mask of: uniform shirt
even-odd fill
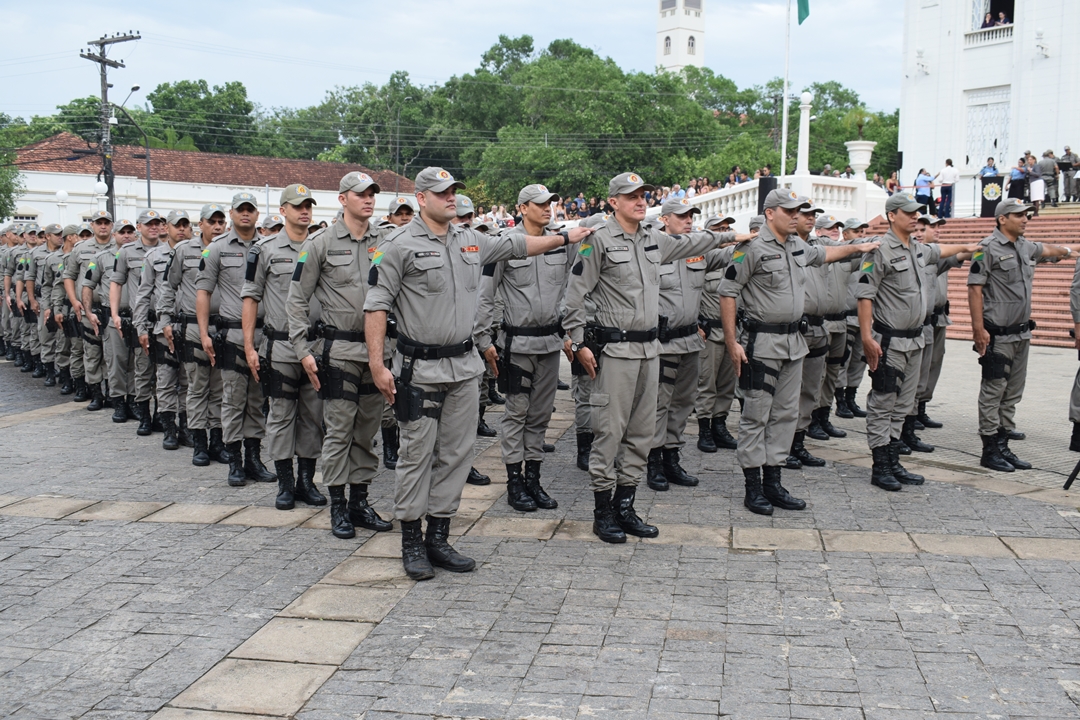
[[[852,264],[858,265],[861,254],[849,256],[837,262],[825,264],[820,271],[824,273],[826,278],[826,295],[821,307],[822,315],[835,315],[846,312],[855,301],[853,296],[849,297],[849,280],[852,274]],[[839,320],[824,320],[824,330],[829,333],[846,332],[847,318]],[[845,242],[832,239],[826,236],[816,236],[817,243],[825,247],[846,245]]]
[[[472,229],[450,224],[445,240],[436,236],[418,214],[407,224],[389,234],[374,255],[364,310],[393,312],[397,318],[400,336],[424,345],[443,346],[455,345],[471,338],[477,314],[477,293],[484,264],[527,256],[526,236],[517,234],[500,237],[489,236]],[[484,364],[477,352],[470,351],[457,357],[416,361],[413,366],[413,382],[431,384],[470,380],[484,374]],[[399,371],[402,358],[399,351],[395,356],[395,370]]]
[[[1074,271],[1074,276],[1072,280],[1070,291],[1070,310],[1074,324],[1080,323],[1080,262],[1077,262]]]
[[[556,248],[538,256],[507,260],[486,265],[483,270],[474,336],[481,352],[490,347],[490,333],[486,331],[494,324],[498,327],[498,341],[501,348],[506,348],[506,334],[501,328],[502,323],[516,327],[538,327],[554,325],[560,322],[559,310],[564,300],[569,272],[576,255],[574,246]],[[541,337],[514,336],[510,351],[525,354],[545,354],[561,350],[564,342],[560,334],[555,333]],[[496,293],[502,301],[502,315],[496,319]],[[517,226],[506,235],[527,235],[522,226]],[[544,235],[552,234],[545,230]]]
[[[160,321],[172,322],[180,320],[179,315],[195,316],[196,311],[196,283],[202,261],[202,254],[205,248],[199,239],[191,238],[177,243],[166,271],[165,281],[156,303],[156,310]],[[211,315],[217,315],[219,307],[220,292],[216,287],[211,296]]]
[[[830,265],[824,264],[817,267],[807,267],[804,271],[804,311],[807,316],[823,317],[828,300],[829,286],[828,282]],[[822,325],[810,325],[807,337],[820,338],[828,334],[822,322]],[[814,247],[824,247],[825,245],[819,237],[811,235],[805,242]]]
[[[890,229],[885,235],[875,239],[880,241],[879,247],[863,256],[855,287],[856,299],[868,299],[873,301],[873,320],[895,330],[914,330],[922,327],[929,312],[927,305],[934,297],[924,289],[925,281],[924,268],[927,263],[936,263],[941,251],[935,246],[924,246],[912,239],[907,246]],[[921,333],[917,338],[892,337],[889,344],[899,351],[908,351],[924,347],[924,339]]]
[[[247,255],[255,240],[244,242],[233,229],[228,232],[215,238],[202,252],[202,259],[196,281],[196,289],[210,293],[219,292],[219,304],[217,313],[222,319],[239,322],[242,315],[242,302],[241,293],[245,280]],[[243,334],[240,328],[228,330],[227,341],[235,345],[243,346]],[[262,317],[261,309],[258,316]]]
[[[63,283],[64,277],[64,270],[71,256],[71,250],[65,253],[62,249],[58,251],[59,260],[54,268],[52,302],[52,307],[55,314],[63,315],[67,315],[68,310],[71,306]]]
[[[362,238],[354,238],[343,220],[309,236],[300,249],[286,299],[287,328],[297,362],[312,353],[311,344],[307,339],[307,332],[313,317],[312,298],[323,323],[343,331],[364,332],[364,306],[368,291],[368,280],[373,259],[380,241],[397,227],[378,228],[369,223],[367,231]],[[336,340],[331,347],[330,359],[361,363],[367,363],[369,358],[366,344]],[[391,356],[391,343],[384,344],[384,360]]]
[[[42,291],[41,310],[51,309],[54,314],[59,314],[63,311],[56,308],[62,305],[61,299],[57,297],[56,280],[63,262],[64,254],[61,248],[48,254],[43,264],[41,284]],[[64,294],[61,286],[60,294]]]
[[[940,308],[934,327],[946,327],[952,324],[948,316],[944,311],[944,307],[948,301],[948,270],[963,266],[963,261],[956,255],[946,258],[940,258],[937,263],[935,273],[932,279],[935,291],[933,304],[931,312]]]
[[[659,279],[661,264],[701,255],[718,247],[721,242],[733,240],[732,234],[721,235],[707,230],[684,235],[668,235],[658,230],[639,226],[634,234],[627,233],[613,216],[581,243],[571,274],[566,304],[567,313],[563,324],[573,343],[583,344],[586,319],[584,296],[588,294],[596,305],[596,323],[601,326],[618,328],[625,331],[647,331],[657,328],[659,315]],[[607,344],[603,351],[606,356],[631,359],[650,359],[659,355],[662,347],[657,339],[648,343],[628,342]]]
[[[289,292],[297,262],[306,239],[296,242],[291,240],[286,231],[282,231],[255,242],[249,252],[245,280],[240,297],[256,300],[264,317],[264,329],[268,326],[276,331],[289,333],[289,320],[286,309]],[[291,342],[275,341],[270,356],[272,361],[294,363],[300,362]],[[309,312],[308,326],[319,316],[311,317]],[[269,338],[264,338],[266,345],[270,342]]]
[[[81,302],[81,292],[89,266],[101,251],[108,250],[112,253],[116,252],[117,248],[115,241],[111,239],[105,244],[99,244],[94,236],[78,242],[73,246],[69,262],[65,263],[64,274],[65,279],[75,280],[75,298]]]
[[[148,253],[158,247],[158,243],[147,245],[143,241],[137,240],[125,244],[115,255],[115,262],[111,278],[111,282],[122,286],[120,306],[119,310],[124,310],[132,308],[132,304],[138,293],[143,267]]]
[[[710,271],[717,272],[728,263],[721,260],[720,249],[713,249],[704,254],[661,264],[660,269],[659,315],[668,317],[668,329],[697,324],[705,278]],[[691,335],[660,344],[662,354],[684,354],[705,349],[704,339],[696,332]]]
[[[747,320],[770,324],[788,324],[800,320],[804,313],[807,268],[818,268],[824,263],[826,251],[824,246],[808,244],[796,235],[790,236],[786,242],[780,242],[767,225],[763,225],[756,237],[740,245],[734,253],[719,290],[720,297],[740,298]],[[779,360],[797,360],[809,353],[806,342],[801,333],[757,333],[752,354],[757,358]],[[739,337],[745,343],[750,335],[744,328]]]
[[[705,275],[699,306],[699,317],[706,320],[717,321],[710,326],[707,335],[707,340],[720,343],[724,342],[724,333],[720,323],[719,286],[723,279],[725,269],[730,263],[735,249],[734,245],[711,250],[705,254],[706,261],[711,268],[715,263],[715,269],[707,269]]]
[[[995,229],[992,234],[980,242],[980,250],[974,254],[970,268],[967,285],[983,285],[983,313],[984,321],[1000,326],[1010,326],[1028,322],[1031,314],[1033,276],[1036,262],[1043,256],[1043,244],[1027,240],[1022,236],[1012,243],[999,229]],[[1029,329],[1019,334],[1002,336],[1003,340],[1031,339]]]
[[[133,321],[140,335],[159,334],[163,331],[164,325],[160,318],[155,322],[150,321],[150,316],[155,307],[173,251],[172,247],[166,242],[162,241],[146,253],[140,275],[132,309]]]
[[[111,309],[110,287],[117,250],[113,247],[101,250],[89,261],[82,286],[92,288],[94,303]],[[122,292],[121,304],[123,304],[125,299]]]
[[[31,280],[34,284],[34,292],[36,297],[44,299],[44,271],[47,259],[54,251],[48,250],[47,243],[43,243],[26,255],[26,267],[24,271],[24,283]],[[42,311],[47,305],[41,304]]]
[[[1052,158],[1043,158],[1035,164],[1035,173],[1047,182],[1052,182],[1056,176],[1058,170],[1056,161]]]
[[[1073,166],[1071,170],[1065,172],[1073,172],[1077,169],[1075,166],[1076,163],[1080,163],[1080,157],[1076,153],[1070,152],[1060,157],[1059,160],[1063,162],[1066,162]]]

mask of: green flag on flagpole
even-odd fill
[[[798,0],[798,22],[800,25],[806,20],[809,15],[809,0]]]

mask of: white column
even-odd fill
[[[807,91],[801,94],[800,115],[800,125],[798,145],[797,164],[794,176],[806,176],[810,175],[809,166],[809,136],[811,104],[814,96]]]

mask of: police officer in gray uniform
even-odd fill
[[[478,346],[490,366],[497,366],[500,388],[506,395],[506,406],[501,425],[501,454],[507,470],[507,499],[512,508],[521,511],[556,508],[558,504],[540,484],[545,434],[553,409],[557,385],[561,353],[565,347],[559,313],[564,297],[569,269],[574,256],[562,246],[540,256],[506,260],[485,266],[482,277],[475,335]],[[551,204],[561,199],[542,185],[528,185],[519,192],[518,205],[523,221],[505,235],[545,236],[550,234]],[[496,347],[491,344],[489,329],[494,325],[499,328]],[[496,294],[502,300],[501,318],[496,313]]]
[[[48,257],[43,273],[44,292],[48,297],[50,314],[56,328],[55,357],[56,382],[60,385],[60,395],[71,395],[74,391],[74,381],[71,374],[71,344],[70,325],[67,321],[62,276],[63,263],[78,237],[78,225],[67,225],[62,230],[62,243],[59,249]]]
[[[293,510],[297,494],[302,501],[313,500],[313,505],[326,505],[326,499],[313,488],[314,469],[323,444],[323,405],[318,386],[311,383],[292,344],[286,307],[292,281],[311,220],[315,201],[306,185],[292,184],[283,189],[279,203],[285,229],[255,242],[248,254],[246,276],[241,295],[243,299],[243,337],[247,364],[255,381],[262,384],[263,392],[269,399],[269,411],[266,421],[270,457],[274,461],[279,491],[274,505],[280,510]],[[308,311],[305,352],[310,356],[320,307],[317,303]],[[261,311],[264,316],[261,350],[256,348],[256,323]],[[306,471],[298,493],[293,459]]]
[[[4,272],[9,257],[11,240],[14,234],[14,223],[0,227],[0,291],[2,291],[2,298],[0,298],[0,354],[10,361],[14,358],[13,345],[9,345],[11,338],[9,327],[11,314],[10,305],[10,290],[5,288],[5,283],[10,286],[10,277],[5,278]]]
[[[1068,163],[1070,169],[1066,169],[1063,173],[1064,178],[1063,183],[1063,191],[1062,196],[1069,202],[1075,202],[1080,201],[1080,190],[1078,187],[1076,177],[1077,170],[1080,169],[1080,157],[1071,150],[1070,146],[1066,145],[1064,148],[1064,154],[1059,159],[1063,162]]]
[[[847,360],[840,370],[838,382],[843,384],[843,404],[837,396],[837,416],[844,418],[866,417],[866,412],[858,405],[856,397],[863,378],[866,373],[866,361],[864,357],[857,313],[857,300],[854,286],[858,278],[858,271],[862,264],[856,256],[849,261],[848,291],[846,309],[847,315],[848,349]],[[865,236],[869,225],[855,217],[844,220],[843,239],[845,243],[859,243]]]
[[[737,457],[745,478],[744,506],[756,514],[771,515],[774,507],[795,510],[805,509],[805,502],[791,496],[781,483],[781,468],[789,453],[798,420],[802,362],[808,351],[803,333],[809,329],[804,317],[806,272],[810,269],[871,249],[876,245],[810,246],[795,233],[799,211],[814,209],[807,199],[791,191],[778,189],[769,193],[763,204],[767,221],[755,238],[736,249],[719,290],[725,337],[745,398],[740,421]],[[736,335],[736,304],[741,304],[746,317]]]
[[[588,473],[591,450],[595,435],[591,402],[591,397],[594,381],[576,360],[572,360],[571,394],[575,404],[575,423],[577,452],[576,465],[580,469]],[[601,213],[591,216],[580,223],[581,227],[594,229],[606,223],[609,217]],[[596,307],[590,296],[586,294],[584,301],[587,323],[595,323],[596,315]]]
[[[16,266],[13,276],[16,286],[16,302],[22,315],[22,321],[20,328],[24,359],[21,372],[32,372],[35,378],[44,377],[44,371],[41,365],[41,350],[37,327],[40,307],[36,297],[27,290],[33,288],[34,279],[30,272],[33,265],[31,257],[39,248],[44,235],[36,223],[31,223],[24,228],[24,244],[17,251],[15,257]]]
[[[1035,164],[1035,171],[1038,175],[1044,181],[1046,189],[1046,200],[1054,207],[1058,206],[1059,191],[1058,184],[1058,178],[1060,174],[1060,170],[1058,166],[1052,150],[1048,150],[1043,153],[1042,159]]]
[[[169,348],[182,362],[188,383],[187,395],[182,404],[187,412],[193,448],[192,464],[200,467],[209,465],[211,459],[222,464],[229,462],[229,455],[224,446],[221,423],[222,381],[220,368],[213,367],[201,344],[198,319],[196,314],[197,298],[196,283],[204,252],[216,236],[225,231],[225,206],[211,203],[203,206],[200,212],[200,236],[179,241],[174,249],[156,305],[156,309],[163,336]],[[217,316],[220,291],[210,295],[210,317]],[[211,325],[207,330],[216,334],[216,329]]]
[[[28,255],[29,264],[24,274],[28,288],[28,295],[35,297],[38,307],[36,311],[37,318],[36,329],[40,350],[40,364],[35,370],[33,377],[45,377],[45,387],[52,387],[56,385],[55,353],[56,353],[57,327],[52,318],[52,290],[51,283],[46,284],[46,271],[50,260],[58,251],[62,244],[62,227],[57,224],[50,224],[43,229],[42,234],[45,240]]]
[[[80,241],[94,237],[89,223],[84,223],[78,226],[72,226],[74,234],[65,236],[62,260],[57,266],[54,281],[54,314],[62,325],[67,343],[67,352],[66,365],[57,365],[63,368],[64,375],[62,381],[61,394],[73,394],[72,400],[76,402],[85,402],[90,398],[84,376],[85,372],[83,362],[83,343],[80,324],[75,318],[65,287],[64,272],[67,265],[74,261],[73,250]]]
[[[386,399],[396,407],[401,440],[394,511],[402,526],[403,564],[410,577],[418,580],[433,577],[432,564],[457,572],[472,571],[476,562],[457,553],[448,543],[450,521],[457,509],[470,465],[484,364],[473,346],[477,293],[483,264],[544,253],[587,236],[591,231],[579,228],[555,236],[533,237],[518,235],[496,238],[450,223],[457,216],[455,192],[464,186],[443,169],[431,166],[418,174],[415,184],[420,213],[411,223],[391,233],[375,254],[365,305],[365,331],[373,380]],[[393,363],[397,379],[382,361],[387,313],[393,310],[400,329]],[[427,537],[422,538],[421,523],[428,516]]]
[[[1008,473],[1016,469],[1031,469],[1031,464],[1019,459],[1008,447],[1009,432],[1015,430],[1015,409],[1022,396],[1026,380],[1029,345],[1034,324],[1031,320],[1032,284],[1036,264],[1072,256],[1071,248],[1028,241],[1024,235],[1031,207],[1011,198],[999,202],[995,210],[996,229],[975,248],[968,278],[968,300],[971,313],[974,345],[983,371],[978,401],[979,431],[983,445],[981,466]]]
[[[823,326],[828,336],[828,349],[825,359],[825,369],[817,395],[819,426],[832,437],[837,430],[828,419],[834,397],[839,407],[844,396],[840,381],[849,353],[848,345],[847,322],[849,316],[848,305],[848,282],[851,276],[851,263],[858,264],[858,255],[853,255],[841,261],[826,265],[827,287],[826,298],[822,307]],[[837,217],[830,215],[820,215],[815,223],[815,235],[822,244],[831,245],[840,243],[843,225]]]
[[[1080,452],[1080,369],[1078,369],[1070,397],[1069,412],[1069,419],[1073,426],[1069,447],[1069,451]],[[1074,338],[1074,345],[1080,352],[1080,263],[1076,263],[1070,290],[1070,310],[1074,326],[1072,333]]]
[[[627,533],[642,537],[657,537],[659,529],[644,522],[634,509],[636,489],[647,469],[648,454],[655,439],[660,347],[658,337],[660,265],[697,256],[738,238],[732,234],[720,235],[708,230],[676,237],[644,225],[647,205],[644,194],[655,189],[635,173],[622,173],[609,182],[609,201],[615,214],[581,245],[571,274],[564,321],[577,360],[595,381],[591,399],[596,436],[588,464],[594,500],[593,532],[604,542],[625,543]],[[596,306],[596,324],[587,324],[584,296],[589,295]]]
[[[700,375],[700,355],[705,346],[698,320],[706,277],[726,266],[727,260],[718,247],[706,253],[661,264],[659,270],[659,339],[661,344],[657,396],[656,429],[648,460],[646,479],[650,489],[666,492],[671,484],[692,487],[698,484],[698,478],[689,474],[681,465],[680,451],[685,443],[683,437],[687,421],[694,406],[694,398]],[[662,206],[660,218],[668,235],[681,237],[693,229],[693,216],[701,211],[684,198],[667,200]],[[710,420],[707,427],[698,429],[711,439],[712,425]]]
[[[89,316],[95,312],[91,304],[84,306],[82,289],[86,275],[91,270],[90,265],[101,251],[106,250],[115,253],[117,249],[113,236],[113,217],[106,211],[97,211],[92,216],[93,237],[82,241],[75,246],[64,269],[64,285],[76,322],[80,323],[83,340],[83,359],[85,378],[91,398],[86,410],[99,411],[105,406],[103,393],[101,385],[105,375],[103,338],[94,329]],[[98,324],[104,328],[106,317],[98,315]]]
[[[265,434],[265,419],[262,413],[263,395],[260,385],[253,377],[247,364],[243,348],[242,312],[243,306],[241,295],[244,283],[247,255],[255,240],[258,215],[257,200],[251,193],[241,192],[233,196],[230,212],[231,230],[216,238],[204,249],[196,283],[196,308],[201,344],[212,365],[222,368],[222,427],[225,445],[230,457],[228,483],[232,486],[243,486],[248,478],[257,482],[275,482],[276,476],[263,465],[261,458],[261,441]],[[211,319],[211,300],[215,291],[220,292],[217,319]],[[262,329],[262,317],[256,317],[256,329]],[[210,335],[211,323],[216,329],[215,337]]]

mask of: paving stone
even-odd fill
[[[921,551],[939,555],[950,555],[1001,558],[1011,558],[1015,556],[997,537],[951,535],[937,535],[912,533],[911,538]]]
[[[157,512],[143,518],[141,522],[183,523],[206,524],[213,524],[245,508],[240,505],[212,505],[175,503]]]
[[[304,593],[280,614],[285,617],[366,622],[380,622],[386,614],[406,593],[407,589],[316,585]]]
[[[390,558],[397,558],[399,563],[402,555],[401,548],[402,538],[400,532],[391,532],[389,533],[378,533],[373,536],[357,549],[354,554],[358,556]]]
[[[903,533],[877,533],[850,531],[822,530],[821,535],[826,551],[833,552],[858,552],[915,553],[916,549],[907,535]]]
[[[327,584],[350,585],[373,584],[379,583],[386,584],[398,584],[410,588],[414,581],[409,580],[400,559],[368,557],[358,557],[354,556],[342,562],[320,581]]]
[[[592,531],[592,521],[564,520],[552,538],[554,540],[566,540],[596,542],[602,542]],[[631,536],[627,536],[627,543],[634,543],[638,542],[638,538]]]
[[[35,496],[0,508],[0,514],[12,516],[45,518],[50,519],[59,519],[94,504],[95,501],[89,500],[56,496]]]
[[[229,659],[221,662],[172,701],[170,706],[230,712],[285,716],[291,715],[298,711],[308,699],[334,672],[333,666]]]
[[[288,511],[281,511],[271,507],[247,507],[218,521],[223,525],[240,525],[252,527],[262,527],[273,528],[292,527],[300,524],[309,519],[318,512],[317,509],[300,506]]]
[[[735,527],[733,531],[733,548],[743,550],[822,550],[821,539],[817,530],[801,529],[761,528]]]
[[[133,522],[143,518],[166,507],[169,503],[147,502],[102,501],[70,515],[68,519],[81,521],[102,520],[125,521]]]
[[[1001,541],[1007,545],[1020,559],[1055,560],[1076,561],[1080,560],[1080,540],[1037,538],[1024,538],[1002,537]]]
[[[177,708],[164,708],[152,716],[151,720],[281,720],[273,716],[231,713]]]
[[[366,623],[285,618],[274,618],[229,655],[234,658],[330,665],[337,666],[344,662],[363,639],[367,637],[374,625]]]
[[[658,523],[659,536],[655,538],[645,538],[641,539],[642,544],[679,545],[710,547],[730,547],[730,528],[702,525],[674,524]]]
[[[560,521],[556,519],[508,518],[485,517],[477,521],[469,531],[468,536],[475,536],[529,538],[540,540],[546,540],[552,537],[559,525]]]
[[[25,496],[7,495],[0,495],[0,508],[20,501],[25,499]]]

